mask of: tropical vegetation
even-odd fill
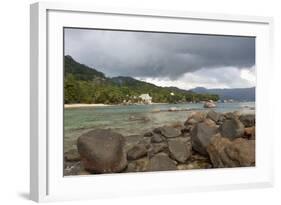
[[[139,96],[142,94],[148,94],[152,97],[152,101],[156,103],[172,103],[193,102],[210,100],[217,101],[220,97],[217,95],[205,93],[200,94],[190,91],[184,90],[174,87],[162,87],[135,79],[131,77],[124,77],[122,76],[110,78],[105,76],[105,74],[83,64],[78,63],[70,56],[64,56],[64,103],[99,103],[110,104],[133,103],[137,103],[140,101]]]

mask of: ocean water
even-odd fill
[[[202,111],[206,112],[211,109],[203,108],[203,104],[197,103],[199,104],[163,104],[141,105],[129,105],[125,106],[123,105],[100,107],[68,108],[64,110],[64,147],[65,151],[75,147],[77,138],[83,133],[92,129],[103,128],[109,128],[124,135],[129,135],[142,134],[156,127],[167,125],[174,125],[183,124],[190,114],[195,111]],[[218,112],[228,112],[239,111],[245,113],[251,113],[255,112],[255,102],[246,102],[240,103],[234,102],[236,103],[217,103],[217,107],[213,109]],[[179,110],[179,111],[169,112],[171,108]]]

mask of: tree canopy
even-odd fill
[[[219,96],[217,95],[205,93],[204,94],[200,94],[190,91],[188,91],[173,87],[161,87],[135,79],[131,77],[123,77],[123,76],[111,78],[106,77],[104,73],[100,72],[95,69],[79,63],[74,60],[71,56],[64,56],[64,103],[93,103],[116,104],[124,103],[125,102],[136,103],[140,100],[139,95],[147,93],[152,97],[152,101],[156,103],[177,103],[212,100],[215,101],[219,100]]]

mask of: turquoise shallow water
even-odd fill
[[[204,109],[203,104],[197,103],[199,104],[164,104],[142,105],[130,105],[126,106],[122,105],[102,107],[69,108],[64,110],[64,147],[66,151],[76,145],[76,139],[83,133],[91,129],[100,128],[109,128],[125,135],[141,134],[156,127],[166,125],[183,124],[189,115],[195,110],[206,111],[210,109]],[[217,103],[217,107],[213,110],[220,112],[231,112],[235,111],[246,112],[254,112],[255,104],[254,102],[247,102],[239,103]],[[184,111],[168,112],[170,108],[180,109]]]

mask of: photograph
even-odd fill
[[[252,36],[218,35],[210,34],[127,30],[115,30],[111,29],[63,27],[63,35],[63,109],[63,176],[68,176],[165,171],[202,170],[241,167],[255,167],[256,155],[255,143],[256,77],[256,38]]]

